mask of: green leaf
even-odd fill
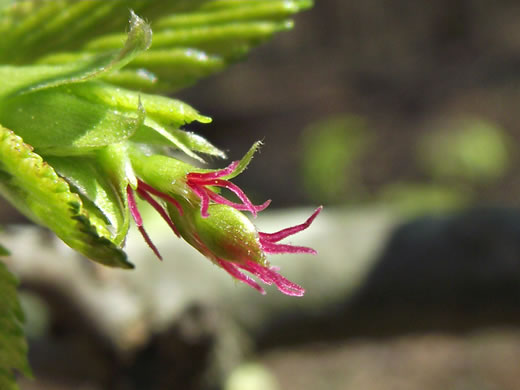
[[[192,84],[199,79],[222,69],[245,56],[249,50],[273,36],[277,32],[292,28],[291,16],[311,6],[312,1],[268,0],[266,1],[207,1],[187,12],[166,15],[154,22],[154,43],[151,50],[138,57],[126,70],[144,68],[156,74],[159,80],[156,89],[161,90],[167,89],[176,90]],[[87,49],[96,50],[96,45],[110,47],[115,36],[98,39],[87,44]],[[169,62],[169,69],[164,65]],[[116,77],[115,73],[110,77]]]
[[[129,90],[115,87],[106,83],[91,81],[84,83],[70,84],[6,98],[0,106],[0,122],[12,129],[41,154],[46,155],[75,155],[88,153],[114,143],[118,143],[133,136],[136,131],[141,129],[134,141],[178,148],[193,158],[203,160],[195,153],[199,152],[225,158],[224,153],[203,138],[193,134],[182,131],[180,127],[195,120],[204,123],[210,122],[211,118],[201,115],[193,108],[183,102],[165,97],[139,93]]]
[[[211,75],[226,68],[227,62],[222,56],[216,55],[211,55],[201,50],[190,48],[169,48],[152,50],[144,53],[134,60],[131,65],[123,70],[112,73],[104,78],[105,80],[118,85],[151,91],[157,90],[161,91],[174,91],[193,84],[198,80]],[[143,71],[148,68],[150,71]]]
[[[202,153],[224,158],[226,154],[203,138],[192,133],[182,131],[180,127],[195,120],[204,123],[210,122],[211,118],[202,115],[190,106],[180,101],[160,96],[141,94],[100,82],[89,82],[63,86],[25,94],[8,99],[0,107],[0,120],[5,126],[15,129],[17,133],[39,153],[45,155],[74,155],[85,154],[130,138],[135,142],[176,147],[191,157],[203,161],[196,153]]]
[[[20,65],[31,63],[43,55],[64,50],[76,50],[92,38],[106,33],[123,31],[128,23],[128,11],[133,10],[138,14],[142,15],[145,20],[153,20],[160,14],[182,9],[179,5],[182,1],[154,1],[132,0],[128,1],[116,0],[107,1],[103,0],[80,1],[74,0],[55,0],[51,1],[31,0],[15,1],[0,11],[0,33],[2,37],[0,41],[0,63]],[[126,36],[117,47],[121,46]]]
[[[32,376],[27,357],[27,344],[23,333],[22,326],[24,319],[23,313],[18,299],[16,290],[17,284],[16,278],[9,272],[4,264],[0,262],[0,295],[3,299],[0,299],[0,389],[4,390],[13,390],[18,389],[14,379],[14,372],[18,371],[27,376]]]
[[[203,123],[211,123],[211,118],[200,114],[196,109],[181,101],[162,96],[141,93],[116,87],[106,83],[100,82],[85,83],[70,85],[68,87],[71,92],[89,101],[111,107],[120,111],[127,110],[136,110],[137,103],[140,99],[143,108],[146,112],[146,117],[159,121],[163,121],[172,126],[179,126],[196,121]]]
[[[94,137],[98,142],[99,147],[106,139],[106,144],[117,142],[118,136],[121,142],[129,137],[134,142],[174,147],[178,148],[189,156],[203,162],[197,152],[225,158],[225,153],[214,146],[203,138],[192,133],[186,132],[179,128],[184,125],[196,121],[203,123],[211,122],[211,118],[202,115],[190,106],[180,101],[165,97],[147,94],[139,94],[133,91],[112,86],[98,81],[67,86],[67,90],[72,94],[102,107],[115,109],[119,113],[131,113],[136,110],[136,102],[139,102],[146,116],[137,128],[133,127],[127,133],[123,132],[129,125],[121,121],[105,128],[115,134],[119,134],[116,130],[121,126],[121,135],[115,136],[115,140],[109,135],[93,130]],[[64,135],[64,139],[72,137],[73,131],[67,130],[70,134]],[[85,123],[79,121],[80,128],[84,129]],[[26,121],[24,114],[20,119]],[[48,109],[41,108],[43,112]],[[78,147],[77,142],[73,147]],[[8,113],[13,112],[9,108]],[[15,111],[12,115],[18,115]],[[102,136],[97,136],[99,132]]]
[[[0,164],[0,193],[22,212],[37,222],[51,229],[68,245],[91,259],[110,266],[132,269],[133,265],[126,260],[126,255],[118,244],[117,233],[113,233],[103,218],[99,218],[95,213],[90,213],[78,194],[72,192],[68,183],[57,174],[54,169],[37,154],[18,136],[4,127],[0,126],[0,154],[2,158]]]
[[[284,20],[306,7],[310,6],[313,2],[307,1],[238,1],[214,1],[201,6],[198,10],[192,13],[178,14],[173,14],[160,19],[153,27],[163,29],[168,28],[170,29],[187,27],[191,28],[198,26],[223,25],[221,24],[260,20]]]
[[[87,59],[80,59],[76,62],[52,66],[14,67],[10,66],[0,67],[0,75],[3,82],[0,88],[0,97],[6,97],[23,94],[62,85],[83,82],[94,79],[121,68],[130,62],[142,51],[146,50],[150,46],[152,33],[148,25],[139,17],[132,13],[129,32],[126,36],[126,42],[121,49],[123,39],[116,48],[106,53],[91,57]]]
[[[288,29],[292,27],[292,23],[288,22],[271,22],[257,21],[259,22],[237,23],[228,24],[217,26],[196,26],[196,28],[190,28],[170,30],[166,30],[156,29],[154,35],[154,48],[186,47],[205,50],[210,53],[218,54],[222,54],[226,56],[242,55],[249,49],[250,45],[255,45],[263,41],[271,36],[276,32]],[[118,34],[101,38],[92,42],[86,46],[86,49],[95,52],[111,50],[120,45],[122,35]]]
[[[39,153],[47,155],[65,155],[84,154],[108,145],[119,142],[132,136],[144,121],[144,113],[139,113],[137,96],[134,102],[134,112],[128,112],[122,113],[105,104],[96,104],[75,95],[69,87],[63,86],[21,95],[9,99],[5,99],[0,106],[0,123],[12,129]]]
[[[221,158],[227,158],[226,153],[217,148],[204,138],[194,133],[157,125],[154,127],[148,120],[147,124],[150,126],[141,126],[137,131],[130,139],[130,141],[149,145],[166,146],[176,146],[180,149],[188,152],[186,153],[200,161],[200,157],[191,152],[199,152]]]
[[[126,42],[123,47],[114,54],[110,53],[94,58],[90,61],[81,61],[76,64],[77,68],[67,74],[63,74],[56,78],[51,78],[29,88],[28,91],[32,91],[61,85],[87,81],[121,68],[131,62],[139,53],[148,49],[151,44],[152,32],[149,26],[140,18],[131,11],[130,25],[128,34],[125,36]],[[120,45],[116,48],[119,49]]]
[[[221,156],[223,153],[207,141],[203,142],[202,141],[197,144],[194,137],[190,137],[186,132],[169,127],[151,119],[150,117],[145,120],[145,126],[142,126],[140,130],[132,140],[138,143],[154,144],[159,145],[173,145],[190,157],[204,163],[203,159],[195,153],[192,150],[191,146],[201,149],[200,151],[204,150],[210,152],[210,154]]]
[[[113,0],[109,2],[92,0],[81,6],[70,0],[61,2],[63,9],[59,12],[56,5],[34,6],[33,15],[27,17],[31,22],[23,21],[28,27],[15,26],[11,29],[4,27],[5,34],[21,41],[22,45],[17,47],[18,51],[29,51],[25,58],[37,58],[40,64],[65,64],[72,61],[90,61],[97,56],[120,47],[125,38],[123,33],[124,23],[119,14],[125,9],[132,9],[152,24],[154,29],[153,46],[146,52],[140,54],[122,70],[104,75],[106,81],[126,87],[153,91],[176,90],[190,85],[200,79],[223,69],[230,64],[242,58],[255,46],[265,41],[276,33],[292,28],[292,15],[312,6],[311,0],[235,0],[231,1],[205,0],[147,1]],[[11,48],[14,53],[3,60],[7,63],[13,63],[12,57],[25,60]],[[67,29],[66,37],[56,35],[58,25]],[[53,15],[51,24],[43,22],[49,15]],[[89,8],[82,16],[78,9],[82,8]],[[43,51],[36,43],[48,49]],[[30,46],[32,50],[25,49],[24,45]],[[60,25],[55,19],[62,20]]]

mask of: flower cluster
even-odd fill
[[[228,167],[218,170],[203,170],[190,166],[184,162],[165,156],[147,156],[135,149],[129,155],[137,177],[135,188],[129,183],[126,190],[130,212],[142,236],[158,258],[163,259],[146,232],[135,199],[134,192],[153,207],[167,223],[176,235],[181,237],[218,266],[224,269],[234,278],[265,294],[265,290],[251,277],[241,271],[246,271],[268,285],[274,285],[284,294],[294,296],[303,296],[304,289],[281,275],[278,268],[270,265],[266,259],[266,254],[299,253],[317,254],[313,248],[278,243],[278,242],[309,227],[323,207],[318,207],[304,223],[272,233],[259,232],[248,218],[240,211],[249,211],[254,217],[270,205],[270,199],[260,205],[254,205],[243,191],[228,179],[246,168],[249,159],[248,155],[241,161],[234,161]],[[232,202],[217,192],[217,188],[224,188],[235,194],[240,202]],[[161,170],[156,170],[157,164],[161,166]]]

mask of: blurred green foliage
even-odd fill
[[[448,179],[464,180],[475,184],[480,183],[487,183],[495,180],[503,175],[508,167],[509,161],[509,156],[507,148],[508,141],[504,130],[495,124],[481,119],[463,119],[450,128],[428,133],[419,139],[417,150],[419,160],[424,168],[433,178],[441,180]]]
[[[434,183],[434,184],[403,182],[385,186],[380,193],[378,200],[391,205],[405,215],[412,215],[421,214],[427,212],[440,212],[460,208],[469,204],[472,197],[472,193],[461,188]]]
[[[372,134],[368,130],[366,121],[357,116],[346,114],[323,119],[310,125],[303,134],[302,145],[304,183],[309,196],[330,203],[350,203],[371,202],[387,204],[406,215],[451,210],[471,205],[481,191],[505,175],[510,166],[509,139],[504,129],[489,121],[479,118],[464,118],[449,121],[449,126],[437,127],[426,133],[418,134],[412,145],[416,146],[410,162],[421,179],[412,179],[380,185],[368,195],[364,184],[367,173],[364,163],[372,160],[377,163],[378,158],[370,159]]]
[[[360,157],[369,143],[370,138],[367,129],[366,122],[360,117],[352,115],[342,115],[328,118],[310,125],[303,133],[301,150],[304,157],[302,166],[305,188],[313,198],[330,203],[339,203],[353,197],[363,189],[360,179]]]
[[[51,314],[50,309],[46,301],[41,296],[27,290],[23,290],[18,293],[18,297],[23,311],[26,316],[26,320],[23,327],[25,335],[29,338],[40,339],[46,335],[50,329],[51,325]]]

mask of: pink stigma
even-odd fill
[[[162,257],[159,252],[157,248],[148,235],[143,226],[142,219],[137,207],[137,204],[135,200],[132,188],[128,184],[127,189],[127,195],[129,207],[132,216],[137,226],[139,231],[148,245],[159,259],[162,260]]]
[[[247,260],[242,263],[237,263],[228,261],[218,258],[217,262],[223,268],[233,277],[259,291],[260,293],[265,294],[265,290],[254,280],[240,271],[241,269],[250,273],[255,276],[266,285],[274,285],[284,294],[291,296],[303,296],[305,291],[302,287],[288,280],[279,273],[279,268],[274,266],[267,267],[251,260]],[[324,207],[320,206],[313,213],[304,223],[278,231],[274,233],[265,233],[259,232],[259,238],[262,249],[265,253],[273,254],[286,253],[304,253],[315,254],[317,253],[314,249],[306,247],[283,244],[278,244],[277,242],[287,237],[295,234],[308,228],[313,222]]]
[[[258,291],[263,295],[266,294],[265,290],[255,281],[250,277],[242,273],[239,269],[240,268],[254,275],[264,283],[268,285],[274,284],[282,293],[291,296],[304,296],[305,291],[302,287],[290,281],[278,273],[278,268],[274,267],[267,267],[254,262],[248,259],[244,264],[231,262],[220,259],[217,259],[218,263],[232,276],[236,279],[250,286]]]
[[[177,208],[180,214],[183,215],[183,210],[179,202],[172,197],[155,189],[142,181],[138,179],[138,185],[136,191],[139,196],[153,207],[165,221],[176,235],[180,238],[180,233],[165,209],[152,195],[154,195],[168,202]],[[139,231],[148,245],[159,259],[163,260],[157,248],[145,230],[143,226],[142,218],[139,212],[132,188],[127,185],[127,195],[130,212],[137,226]]]
[[[246,284],[260,292],[263,296],[266,294],[265,290],[255,281],[250,277],[242,273],[237,267],[237,265],[231,262],[219,259],[217,259],[219,265],[223,268],[234,278]]]
[[[311,248],[300,246],[296,246],[285,244],[278,244],[277,242],[287,237],[295,234],[308,228],[323,208],[323,206],[319,206],[314,212],[304,223],[278,231],[274,233],[267,233],[259,232],[259,238],[261,246],[264,252],[270,254],[293,253],[299,253],[318,254],[315,250]]]
[[[201,200],[201,215],[205,218],[209,216],[208,211],[209,205],[211,200],[219,204],[227,205],[241,211],[250,211],[255,218],[258,212],[263,210],[268,207],[271,201],[269,200],[260,205],[253,205],[244,192],[236,185],[229,181],[220,178],[230,174],[239,166],[239,161],[234,161],[226,168],[214,172],[202,173],[196,173],[192,172],[187,175],[187,184]],[[207,187],[222,187],[227,189],[234,193],[242,203],[235,203],[216,193]]]

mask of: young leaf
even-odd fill
[[[110,266],[125,268],[134,268],[126,259],[126,255],[117,244],[113,242],[115,238],[114,234],[103,219],[97,218],[95,214],[89,213],[78,194],[72,192],[68,182],[58,176],[54,169],[37,154],[18,136],[4,127],[0,125],[0,193],[29,217],[41,224],[50,228],[67,244],[91,259]]]
[[[12,129],[40,154],[49,155],[75,155],[84,154],[114,143],[120,142],[132,136],[141,125],[145,116],[138,111],[138,99],[134,99],[134,113],[122,113],[105,104],[96,104],[77,96],[67,86],[63,86],[20,95],[8,99],[4,99],[0,105],[0,123]]]
[[[39,64],[61,65],[77,61],[92,61],[101,54],[118,49],[125,40],[124,31],[126,20],[120,16],[131,8],[154,26],[153,46],[147,51],[140,54],[124,69],[104,75],[106,81],[129,88],[137,88],[149,91],[173,91],[191,85],[200,79],[223,69],[230,64],[244,57],[250,49],[267,40],[275,33],[292,28],[291,16],[313,5],[311,0],[234,0],[230,1],[210,0],[180,0],[158,1],[120,0],[95,0],[79,2],[74,0],[47,2],[31,0],[23,7],[19,4],[15,4],[4,11],[7,21],[0,25],[0,33],[4,38],[0,43],[0,62],[18,64],[36,60]]]
[[[209,1],[203,2],[189,10],[168,15],[153,21],[154,31],[154,43],[150,50],[137,57],[126,69],[126,81],[130,80],[128,72],[132,70],[136,73],[136,81],[140,69],[146,69],[157,76],[159,82],[147,84],[146,90],[164,90],[173,91],[191,85],[201,78],[219,71],[228,65],[244,57],[250,50],[268,39],[278,32],[292,28],[291,16],[313,4],[309,1],[287,0],[245,1],[236,0],[231,2]],[[92,53],[112,49],[121,39],[121,34],[113,34],[92,40],[84,48]],[[112,83],[119,83],[117,71],[107,76]]]
[[[92,0],[86,1],[66,0],[43,1],[39,0],[26,0],[22,1],[14,1],[0,9],[0,62],[6,64],[23,65],[32,63],[41,56],[56,52],[67,50],[77,51],[84,43],[97,36],[109,33],[123,31],[128,23],[128,10],[132,10],[147,20],[154,20],[157,16],[171,13],[183,9],[182,3],[186,0],[164,1],[122,0]],[[119,48],[126,39],[126,34],[123,39],[115,48]],[[196,4],[200,0],[192,0],[191,3]]]
[[[0,364],[0,389],[4,390],[14,390],[18,388],[14,380],[14,372],[17,371],[29,377],[32,375],[27,359],[27,344],[23,334],[22,325],[24,318],[20,304],[18,300],[16,291],[17,281],[15,277],[9,272],[4,264],[0,262]]]
[[[148,49],[151,43],[152,32],[147,24],[135,14],[131,13],[129,31],[126,36],[126,43],[121,47],[123,40],[113,50],[88,58],[83,58],[71,63],[61,64],[54,66],[45,66],[19,67],[5,66],[0,68],[3,83],[0,87],[0,97],[9,97],[55,87],[62,85],[78,83],[92,80],[121,68],[128,64],[141,52]]]

